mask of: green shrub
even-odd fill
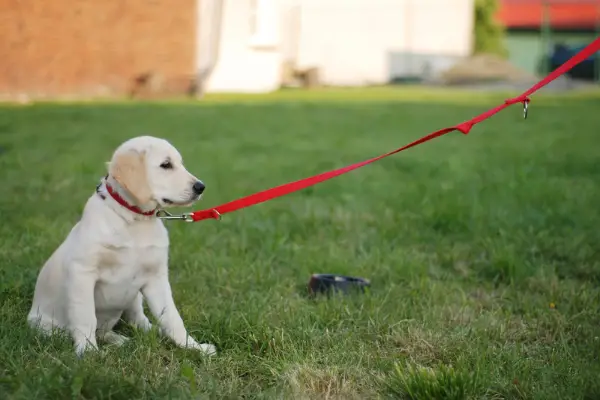
[[[474,47],[473,51],[475,54],[482,53],[494,54],[502,56],[506,56],[507,52],[504,45],[504,27],[494,19],[498,8],[498,0],[475,0],[474,38]]]

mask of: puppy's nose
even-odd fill
[[[203,182],[199,180],[194,183],[193,188],[194,192],[199,195],[203,193],[205,189],[205,184],[204,186]]]

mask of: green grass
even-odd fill
[[[85,201],[93,192],[116,145],[133,136],[147,133],[166,138],[180,149],[188,168],[208,184],[205,199],[195,207],[204,208],[273,186],[377,155],[402,145],[429,132],[465,120],[502,101],[498,95],[377,89],[358,91],[293,92],[259,97],[213,97],[205,102],[45,104],[0,107],[0,398],[29,399],[101,398],[108,399],[175,398],[373,398],[600,399],[600,161],[599,157],[600,96],[536,96],[525,122],[517,105],[474,128],[469,136],[454,133],[304,191],[225,216],[221,222],[171,223],[171,279],[176,303],[190,332],[198,339],[216,343],[220,355],[208,361],[193,352],[177,349],[154,333],[143,336],[124,326],[120,329],[135,338],[123,348],[102,347],[100,352],[77,360],[69,338],[44,338],[28,328],[25,321],[39,268],[78,219]],[[308,299],[305,284],[314,272],[340,273],[372,279],[372,291],[362,296]]]

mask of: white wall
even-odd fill
[[[206,92],[267,92],[278,89],[281,79],[281,52],[279,48],[278,37],[274,37],[275,43],[264,43],[264,37],[253,37],[252,24],[253,9],[251,0],[224,0],[224,5],[220,35],[220,41],[217,61],[213,71],[206,83]],[[267,24],[276,24],[275,33],[279,33],[278,12],[277,7],[275,14],[267,13]],[[257,0],[267,7],[274,6],[279,7],[276,0]],[[206,15],[200,15],[199,24],[205,23],[211,23]],[[201,44],[207,41],[200,36],[198,42]],[[199,69],[202,64],[202,55],[198,61]],[[199,54],[203,54],[202,49],[198,49]],[[199,0],[203,1],[215,1],[213,0]],[[267,29],[266,34],[271,35]]]
[[[473,28],[474,0],[224,0],[217,64],[206,84],[206,92],[266,92],[278,89],[281,81],[282,61],[294,59],[298,68],[319,67],[322,82],[328,85],[359,85],[388,83],[392,77],[429,74],[434,76],[471,52],[471,39]],[[211,35],[209,26],[215,26],[210,13],[202,9],[219,0],[197,0],[200,2],[198,44],[198,71],[206,65],[206,53],[210,47],[207,35]],[[252,4],[264,5],[262,37],[253,37],[252,18],[255,9]]]
[[[421,74],[428,68],[433,75],[450,66],[458,59],[470,54],[473,23],[473,0],[297,0],[301,5],[299,49],[297,53],[297,65],[302,68],[320,67],[322,82],[331,85],[353,85],[386,83],[394,75]]]

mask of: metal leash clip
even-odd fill
[[[157,218],[165,220],[182,220],[186,222],[192,222],[194,221],[190,213],[183,214],[177,215],[172,214],[165,210],[162,209],[157,211],[156,216]]]
[[[528,108],[529,100],[527,99],[523,101],[523,118],[526,119],[527,119],[528,113]]]

